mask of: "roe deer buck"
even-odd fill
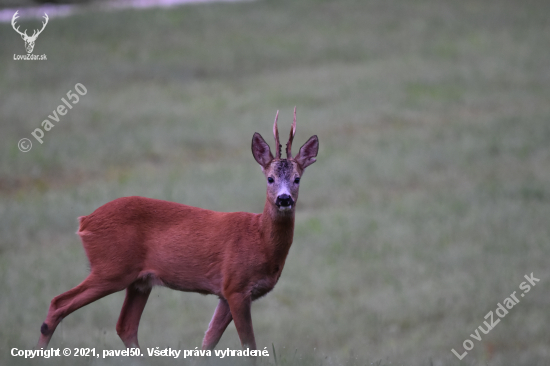
[[[273,127],[276,155],[272,155],[270,148],[260,134],[255,133],[252,139],[252,153],[267,179],[267,193],[263,214],[240,212],[217,212],[176,203],[140,197],[126,197],[117,199],[98,208],[90,215],[81,217],[78,233],[90,263],[91,272],[82,283],[52,300],[45,321],[42,325],[38,347],[46,347],[60,321],[74,311],[109,294],[126,289],[126,296],[116,327],[117,333],[127,347],[139,347],[137,335],[141,315],[153,286],[162,285],[176,290],[217,295],[219,301],[202,343],[202,349],[213,349],[233,319],[243,348],[256,349],[251,316],[251,302],[272,290],[280,276],[293,239],[295,212],[300,180],[305,168],[315,162],[318,150],[318,139],[315,134],[300,149],[296,156],[292,158],[291,147],[296,127],[296,108],[286,149],[287,159],[282,159],[277,126],[278,110]]]

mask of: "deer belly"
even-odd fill
[[[178,268],[172,267],[157,269],[154,277],[155,281],[154,285],[161,285],[176,290],[187,292],[195,292],[203,294],[212,294],[221,295],[221,276],[215,271],[204,270],[201,268],[190,268],[182,266]]]

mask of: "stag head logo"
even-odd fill
[[[28,54],[32,53],[35,45],[35,42],[38,36],[43,31],[47,24],[49,19],[46,12],[44,16],[45,21],[41,23],[43,24],[42,29],[38,30],[35,29],[31,37],[27,35],[27,29],[23,33],[19,29],[18,25],[16,29],[16,20],[18,17],[18,11],[12,16],[12,21],[11,23],[13,28],[16,32],[20,34],[25,43],[25,47]]]

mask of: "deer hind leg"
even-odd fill
[[[88,276],[81,284],[66,292],[55,297],[51,302],[45,322],[41,325],[41,333],[37,348],[46,348],[57,326],[63,318],[80,308],[105,296],[124,289],[128,284],[114,281],[104,281],[92,272]]]
[[[117,333],[127,348],[131,348],[135,347],[139,348],[139,345],[137,336],[140,319],[146,304],[152,288],[150,284],[138,280],[130,285],[126,290],[126,295],[122,309],[116,327]]]
[[[232,320],[232,316],[228,302],[224,299],[220,299],[212,319],[206,332],[202,344],[202,350],[212,349],[216,346],[225,330]]]

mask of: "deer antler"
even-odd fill
[[[279,111],[277,111],[274,124],[273,127],[273,132],[275,140],[276,145],[275,148],[276,155],[275,157],[276,159],[280,159],[281,157],[281,151],[282,145],[280,145],[279,138],[277,123]]]
[[[29,37],[26,32],[27,30],[26,28],[24,32],[19,31],[19,27],[18,25],[16,29],[16,21],[19,17],[18,15],[18,11],[16,11],[12,18],[12,22],[11,23],[14,30],[22,36],[23,36],[27,39],[36,39],[41,32],[43,31],[47,24],[49,19],[46,13],[43,17],[45,21],[41,23],[43,24],[42,29],[38,30],[34,30],[33,34]]]
[[[45,22],[42,22],[43,26],[41,30],[37,31],[36,29],[32,35],[31,38],[35,37],[34,38],[38,37],[39,34],[43,31],[47,24],[49,19],[47,14],[45,13],[43,17],[44,19],[45,17]],[[35,34],[36,32],[36,36]]]
[[[16,19],[19,18],[18,13],[18,11],[15,11],[17,12],[13,15],[11,24],[12,24],[13,29],[22,36],[28,37],[28,35],[26,33],[27,29],[26,28],[24,33],[20,31],[19,32],[19,27],[18,25],[16,29]]]
[[[296,107],[295,105],[294,112],[294,118],[293,123],[291,127],[289,139],[286,145],[286,149],[287,159],[291,159],[292,158],[291,149],[293,139],[295,134],[296,128]]]

